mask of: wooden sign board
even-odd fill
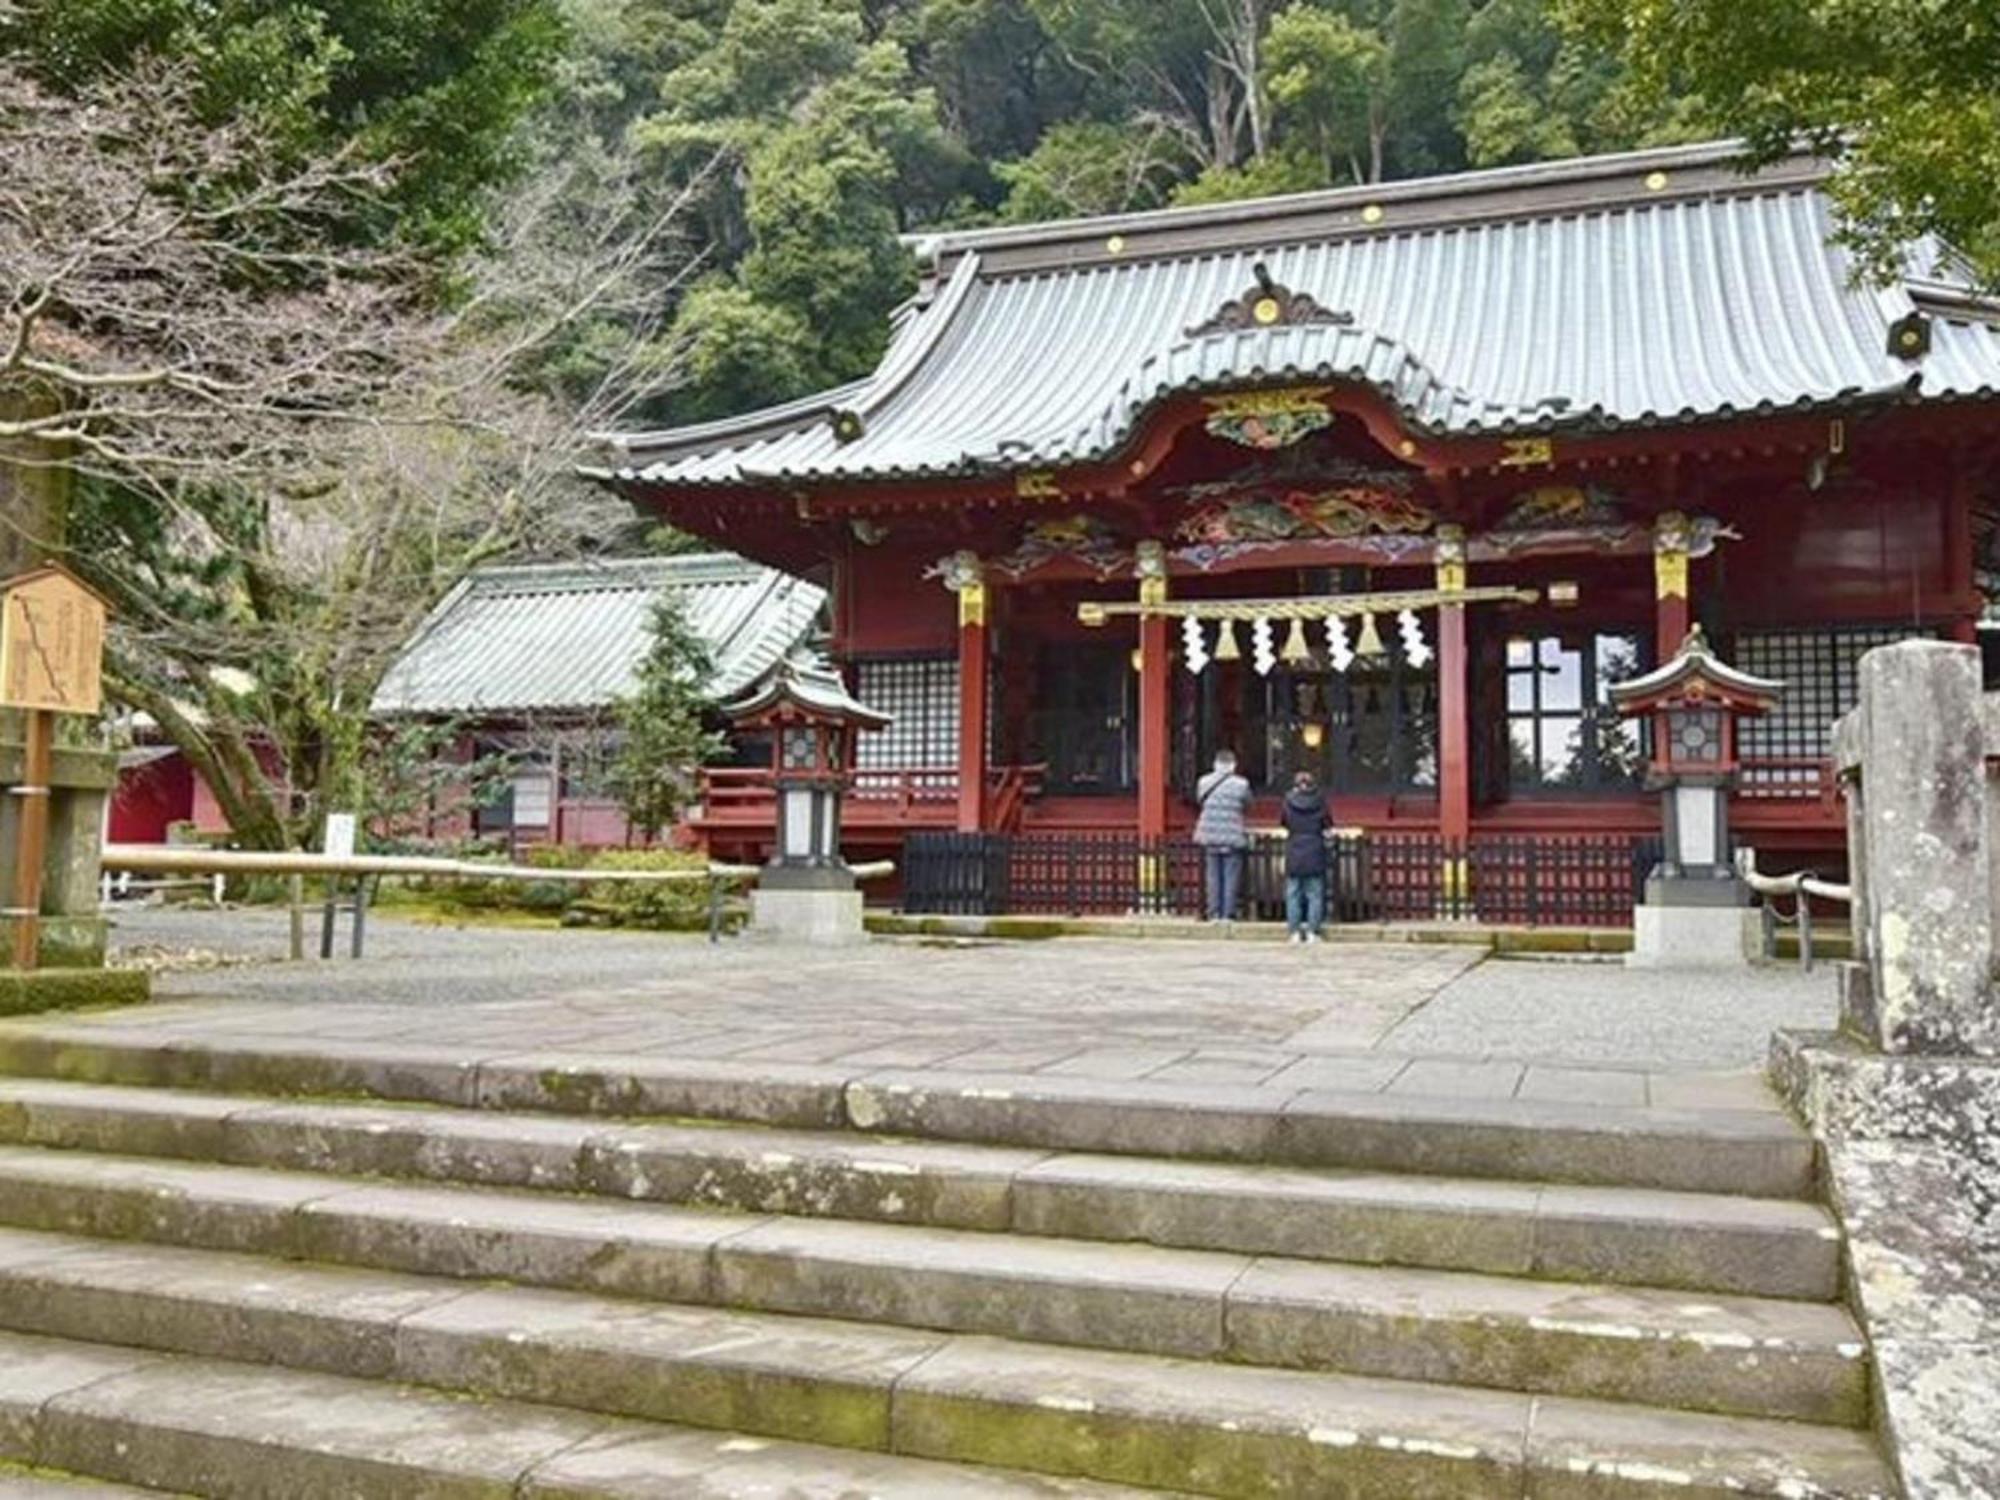
[[[52,565],[0,584],[0,707],[91,715],[100,711],[102,700],[102,663],[107,612],[104,600],[65,570]]]

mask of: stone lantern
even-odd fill
[[[1610,694],[1621,715],[1650,718],[1653,733],[1648,785],[1661,792],[1664,858],[1647,879],[1645,903],[1635,913],[1635,963],[1739,962],[1749,954],[1745,942],[1748,893],[1734,870],[1728,823],[1729,794],[1739,770],[1738,721],[1770,711],[1784,685],[1739,671],[1715,657],[1698,625],[1670,661],[1644,675],[1613,686]]]
[[[861,897],[841,853],[841,803],[852,778],[858,733],[886,728],[892,718],[853,699],[835,668],[807,653],[796,654],[779,663],[744,697],[724,708],[733,728],[769,733],[772,744],[772,781],[776,797],[776,840],[752,898],[754,929],[778,935],[824,941],[861,934]]]

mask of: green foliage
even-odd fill
[[[2000,6],[1986,0],[1588,0],[1559,0],[1562,15],[1579,33],[1618,49],[1636,81],[1656,100],[1692,89],[1709,101],[1721,126],[1748,139],[1761,157],[1775,157],[1801,137],[1842,159],[1833,192],[1844,214],[1846,235],[1869,274],[1884,278],[1901,269],[1907,245],[1915,236],[1934,234],[1963,254],[1989,284],[2000,285]]]
[[[673,822],[689,795],[691,770],[721,750],[723,737],[707,728],[702,687],[712,677],[713,663],[705,641],[690,627],[673,596],[663,596],[653,608],[651,648],[639,669],[637,690],[617,708],[617,723],[622,737],[606,778],[635,830],[649,838]]]
[[[384,882],[377,895],[378,905],[408,913],[432,912],[447,917],[558,921],[565,925],[595,925],[689,932],[705,931],[709,925],[711,888],[706,878],[653,882],[422,877],[405,882]],[[702,854],[668,849],[586,849],[563,846],[543,846],[522,852],[517,864],[551,870],[604,870],[676,872],[692,877],[706,871],[708,862]],[[446,857],[501,862],[505,859],[480,848],[429,851]],[[724,925],[739,925],[742,904],[724,891]]]
[[[569,40],[556,0],[100,0],[27,0],[16,21],[0,30],[0,48],[29,56],[48,83],[67,88],[128,66],[143,53],[175,58],[196,70],[205,107],[215,119],[247,116],[306,150],[357,141],[369,155],[402,163],[391,203],[378,228],[442,249],[474,243],[483,225],[484,194],[521,166],[519,123],[546,95]]]
[[[811,393],[816,387],[817,358],[811,326],[797,311],[760,300],[755,293],[719,275],[705,280],[689,292],[676,321],[675,334],[682,347],[685,390],[675,403],[675,415],[684,420],[699,421]]]
[[[1001,215],[1011,221],[1030,222],[1052,218],[1142,210],[1162,206],[1185,169],[1185,157],[1174,140],[1140,126],[1096,121],[1078,121],[1052,126],[1032,153],[1017,162],[997,164],[994,172],[1009,189]]]
[[[711,892],[708,880],[669,882],[605,882],[586,885],[568,905],[563,918],[567,926],[587,923],[671,931],[704,931],[709,924]],[[707,870],[707,856],[683,851],[650,849],[604,851],[589,860],[587,868],[613,870],[700,872]],[[738,904],[724,891],[725,914],[735,920]]]
[[[1457,118],[1471,166],[1489,166],[1684,142],[1714,134],[1701,100],[1693,95],[1649,96],[1606,48],[1588,36],[1563,33],[1542,0],[1493,0],[1476,16],[1469,33],[1469,65],[1457,86]]]
[[[1383,33],[1334,11],[1301,5],[1275,18],[1265,52],[1266,86],[1273,104],[1301,149],[1312,154],[1321,186],[1338,180],[1369,181],[1380,177],[1387,134],[1391,52]]]
[[[958,197],[971,157],[943,131],[935,93],[914,78],[906,48],[890,39],[872,40],[860,0],[737,0],[711,10],[706,41],[660,82],[657,104],[633,128],[664,173],[686,176],[720,157],[727,167],[710,174],[701,202],[709,233],[727,267],[690,292],[674,319],[673,342],[687,352],[690,381],[669,406],[674,419],[693,418],[779,400],[863,374],[882,353],[888,312],[914,288],[914,269],[897,236],[909,222],[935,214]]]
[[[1323,163],[1298,150],[1285,149],[1234,168],[1209,168],[1195,179],[1176,188],[1172,196],[1174,207],[1242,200],[1306,191],[1327,186],[1330,178],[1338,181],[1338,174],[1327,172]]]

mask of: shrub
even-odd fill
[[[667,883],[605,882],[584,886],[565,913],[565,921],[600,921],[608,925],[679,931],[704,931],[708,925],[710,891],[708,881],[693,880]],[[708,864],[704,854],[662,849],[606,851],[591,861],[590,868],[654,871],[704,871]]]

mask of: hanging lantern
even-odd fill
[[[1234,621],[1226,618],[1221,622],[1217,644],[1212,659],[1219,661],[1235,661],[1240,659],[1241,653],[1234,630]]]
[[[1421,668],[1428,663],[1432,655],[1431,649],[1424,640],[1420,620],[1414,609],[1404,609],[1397,615],[1403,655],[1410,665]]]
[[[1182,621],[1182,636],[1186,669],[1193,675],[1199,675],[1210,661],[1200,621],[1193,616],[1185,616]]]
[[[1363,613],[1356,651],[1358,655],[1365,658],[1376,658],[1385,655],[1385,648],[1374,615],[1370,613]]]
[[[1303,619],[1295,617],[1291,620],[1287,637],[1281,653],[1283,661],[1294,666],[1310,663],[1312,654],[1306,636]]]
[[[1269,675],[1276,665],[1277,657],[1273,637],[1273,628],[1269,617],[1259,617],[1253,623],[1252,631],[1253,643],[1253,664],[1259,675]]]
[[[1354,661],[1354,652],[1350,646],[1345,619],[1338,616],[1330,616],[1325,620],[1329,662],[1335,671],[1345,673]]]

